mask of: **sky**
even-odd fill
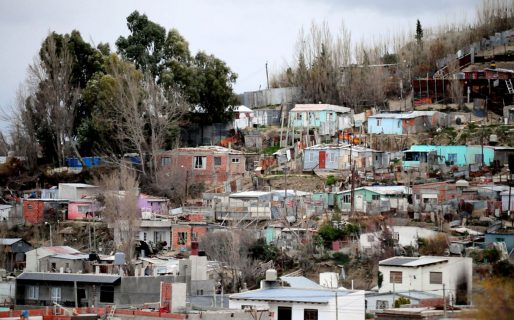
[[[171,0],[93,0],[83,1],[61,0],[0,0],[0,113],[9,114],[15,100],[16,92],[26,77],[27,68],[37,54],[43,39],[52,31],[68,33],[75,29],[79,30],[85,40],[94,44],[107,41],[115,49],[114,43],[119,36],[127,36],[129,32],[126,25],[126,17],[135,10],[145,14],[152,20],[167,29],[176,28],[188,41],[192,53],[202,50],[213,54],[227,63],[229,67],[239,75],[235,88],[236,93],[259,90],[266,87],[266,76],[265,65],[267,61],[270,74],[281,69],[293,60],[295,45],[300,28],[308,29],[312,22],[327,22],[334,32],[343,22],[350,31],[353,39],[368,41],[376,37],[414,30],[417,18],[425,28],[442,23],[465,19],[469,22],[473,17],[479,0],[284,0],[185,0],[181,1]],[[6,124],[2,122],[0,128],[5,130]]]

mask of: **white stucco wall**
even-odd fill
[[[462,282],[467,282],[468,300],[469,302],[472,286],[472,259],[460,257],[440,257],[449,260],[446,262],[425,266],[415,267],[388,266],[379,266],[379,270],[383,275],[383,282],[379,292],[407,292],[410,290],[428,291],[439,296],[443,296],[443,284],[430,284],[430,272],[442,272],[442,281],[445,285],[447,297],[453,296],[454,299],[458,284]],[[393,285],[390,281],[390,271],[402,271],[402,283],[397,283]]]
[[[336,308],[336,302],[334,297],[328,304],[310,303],[302,303],[280,302],[270,301],[266,302],[262,301],[250,301],[229,299],[229,309],[240,309],[244,306],[253,306],[257,309],[266,309],[273,313],[272,319],[280,320],[277,314],[278,306],[288,307],[292,307],[292,320],[304,320],[304,309],[318,309],[318,319],[329,320],[336,320],[336,316],[335,312]],[[365,319],[365,302],[364,291],[359,290],[351,293],[338,296],[337,306],[339,311],[339,315],[338,319],[353,320],[360,320]]]

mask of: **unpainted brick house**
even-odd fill
[[[208,185],[217,185],[234,180],[244,174],[246,170],[246,158],[244,154],[239,151],[218,146],[202,146],[194,148],[180,148],[163,152],[159,158],[159,164],[161,172],[173,179],[184,179],[186,184],[201,183]]]

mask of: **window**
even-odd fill
[[[381,309],[385,309],[389,308],[389,305],[387,300],[377,300],[376,303],[376,308],[377,310]]]
[[[59,287],[52,287],[51,290],[51,298],[52,302],[60,302],[61,300],[61,288]]]
[[[114,303],[114,286],[101,286],[100,289],[100,302],[103,303]]]
[[[449,163],[455,164],[457,161],[457,154],[455,153],[451,153],[453,154],[448,154],[448,162],[451,162]]]
[[[304,320],[318,320],[318,310],[316,309],[304,309]]]
[[[381,119],[376,119],[376,126],[381,126]]]
[[[297,113],[296,115],[296,119],[298,120],[302,120],[302,114],[301,113]]]
[[[39,286],[28,286],[27,295],[26,293],[26,298],[32,300],[39,300]]]
[[[207,160],[205,156],[194,156],[193,159],[193,168],[196,169],[205,169],[206,167]]]
[[[221,157],[214,157],[214,166],[221,166]]]
[[[57,266],[56,268],[56,263],[51,263],[51,272],[56,272]]]
[[[147,240],[147,232],[143,232],[143,239],[142,240],[146,242]]]
[[[192,232],[191,236],[191,240],[194,241],[198,241],[198,236],[197,232]]]
[[[240,163],[240,158],[232,158],[231,161],[233,163]]]
[[[187,242],[187,236],[188,236],[187,232],[178,232],[178,244],[181,245],[185,245]]]
[[[375,201],[380,200],[380,195],[372,195],[372,200]]]
[[[335,155],[334,153],[330,153],[329,156],[329,162],[335,162]]]
[[[343,195],[343,199],[342,202],[345,203],[350,203],[351,201],[351,195],[349,194],[345,195]]]
[[[482,159],[483,155],[481,154],[476,154],[474,155],[475,157],[475,163],[482,163]]]
[[[85,214],[91,211],[89,205],[81,205],[77,207],[78,214],[79,213]]]
[[[171,157],[162,157],[161,160],[161,166],[167,166],[171,164]]]
[[[430,280],[430,284],[442,284],[442,272],[430,272],[430,276],[429,274]]]
[[[401,284],[402,282],[402,272],[396,271],[390,271],[390,283],[394,283]]]
[[[165,232],[160,231],[160,232],[158,231],[156,232],[154,232],[154,243],[159,243],[165,240],[164,237],[165,239]]]

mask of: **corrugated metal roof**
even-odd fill
[[[165,154],[169,152],[173,153],[174,152],[193,152],[197,151],[204,152],[223,153],[230,154],[244,154],[240,151],[223,147],[219,146],[199,146],[197,147],[191,147],[179,148],[168,151],[163,152],[163,154]]]
[[[363,187],[355,188],[354,191],[363,190],[369,190],[369,191],[384,195],[412,194],[411,188],[404,186],[367,186]],[[351,192],[351,190],[343,190],[345,191],[336,192],[339,194]]]
[[[232,198],[258,198],[267,196],[271,196],[272,194],[271,192],[261,191],[243,191],[245,192],[241,192],[230,194],[229,197]]]
[[[41,256],[45,256],[57,254],[74,254],[81,253],[81,252],[75,249],[68,246],[55,246],[51,247],[42,247],[35,249],[38,255]],[[33,251],[32,249],[29,253]]]
[[[437,111],[411,111],[413,112],[403,113],[381,113],[370,116],[368,118],[382,118],[401,119],[410,119],[422,116],[430,116],[434,115]]]
[[[6,245],[8,246],[13,244],[23,239],[21,238],[0,238],[0,245]]]
[[[246,300],[277,301],[292,302],[319,303],[327,304],[330,300],[335,299],[335,290],[320,290],[296,288],[290,288],[278,287],[280,288],[259,289],[231,295],[229,299]],[[337,290],[338,296],[346,295],[352,291]]]
[[[290,110],[292,111],[290,112],[302,112],[323,111],[330,111],[344,113],[350,113],[351,109],[346,107],[334,105],[326,104],[296,104],[294,108]]]
[[[52,258],[66,259],[69,260],[85,260],[89,259],[89,255],[87,254],[55,254],[57,255],[53,255]]]
[[[411,267],[415,267],[433,264],[444,262],[448,262],[448,259],[443,257],[431,257],[427,256],[427,257],[412,258],[408,257],[394,257],[380,261],[378,265],[385,266],[390,266]]]
[[[76,282],[97,283],[107,283],[111,284],[122,278],[118,275],[89,274],[56,273],[36,272],[25,272],[17,277],[17,280],[49,281],[66,282],[71,282],[78,281]]]
[[[319,289],[323,288],[322,286],[311,280],[305,277],[301,276],[291,277],[284,276],[280,278],[281,280],[286,282],[293,288],[298,288],[315,289]]]

